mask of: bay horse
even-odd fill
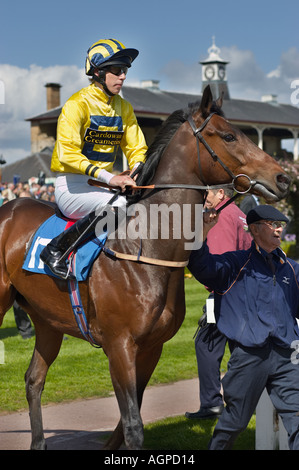
[[[90,275],[86,281],[80,282],[81,297],[92,336],[108,357],[110,373],[120,412],[120,421],[106,445],[105,449],[118,449],[124,441],[128,449],[141,449],[143,444],[143,426],[140,410],[144,390],[159,360],[164,343],[173,337],[182,324],[185,314],[184,281],[184,268],[180,267],[188,262],[190,251],[185,247],[186,238],[183,234],[181,239],[143,239],[142,253],[147,260],[170,260],[179,265],[159,265],[148,262],[124,260],[102,253],[95,261]],[[272,158],[260,149],[238,129],[232,126],[224,117],[220,108],[221,102],[213,102],[210,87],[204,90],[201,102],[185,110],[173,113],[166,121],[149,151],[142,173],[136,183],[141,186],[153,183],[157,189],[144,189],[137,203],[149,211],[152,204],[188,204],[193,216],[197,205],[203,203],[204,187],[215,184],[233,184],[240,191],[250,191],[265,198],[271,204],[286,196],[289,185],[289,178]],[[41,396],[48,369],[58,355],[64,334],[84,339],[76,323],[70,303],[67,282],[50,276],[26,272],[22,268],[26,246],[39,225],[53,214],[54,209],[43,202],[22,198],[4,205],[0,210],[0,324],[15,299],[30,316],[35,326],[36,340],[32,359],[25,375],[26,395],[29,406],[32,436],[31,449],[41,450],[46,448],[42,423]],[[110,250],[128,254],[137,253],[140,241],[128,238],[121,240],[116,238],[107,240],[106,245]]]

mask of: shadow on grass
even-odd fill
[[[18,336],[19,334],[18,329],[15,327],[8,327],[4,328],[0,328],[0,340],[10,337]]]
[[[145,435],[144,448],[152,450],[207,450],[209,442],[212,436],[217,420],[189,420],[184,417],[177,417],[173,418],[169,418],[165,420],[149,424],[145,426]],[[255,425],[251,423],[244,432],[239,435],[234,445],[233,450],[255,450]]]

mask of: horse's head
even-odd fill
[[[210,184],[231,182],[233,176],[241,175],[234,180],[235,189],[242,192],[249,190],[253,193],[264,197],[269,204],[286,197],[289,189],[290,179],[276,161],[257,146],[242,132],[227,121],[221,111],[222,100],[213,101],[209,85],[204,91],[200,106],[192,117],[197,128],[192,130],[199,140],[199,162],[196,162],[199,179],[205,179],[204,183]]]

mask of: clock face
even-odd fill
[[[205,76],[207,79],[211,79],[213,78],[215,73],[214,68],[210,65],[206,67],[205,72]]]
[[[221,80],[224,79],[225,75],[225,68],[223,66],[219,66],[218,71],[218,75]]]

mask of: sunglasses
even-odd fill
[[[126,75],[128,71],[128,67],[122,66],[109,66],[108,68],[107,66],[107,71],[117,76],[124,74]]]
[[[269,222],[271,221],[267,221],[263,222],[257,222],[255,223],[259,225],[262,224],[267,225],[272,227],[274,230],[280,228],[284,228],[286,226],[286,222],[284,221],[277,221]]]

